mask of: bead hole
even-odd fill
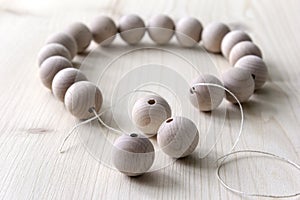
[[[194,94],[195,88],[193,87],[191,88],[190,89],[190,93],[193,94]]]
[[[169,119],[168,120],[167,118],[166,123],[169,123],[173,121],[173,119],[171,118]]]
[[[150,99],[149,101],[148,99],[148,104],[152,105],[155,104],[155,100],[154,99]]]
[[[137,137],[139,135],[135,133],[132,133],[131,132],[130,137]]]
[[[255,81],[256,76],[253,74],[251,74],[252,77]]]

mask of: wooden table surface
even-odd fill
[[[269,78],[266,85],[252,96],[250,101],[244,104],[245,116],[245,126],[236,150],[249,149],[267,151],[300,163],[300,65],[299,49],[300,45],[300,0],[265,0],[261,1],[241,0],[221,0],[217,1],[199,0],[181,1],[169,0],[163,1],[155,0],[147,1],[129,0],[123,1],[111,0],[91,1],[55,0],[0,0],[0,117],[0,199],[252,199],[234,194],[225,189],[217,180],[214,159],[228,152],[237,134],[240,121],[239,109],[224,101],[218,111],[208,114],[198,113],[198,124],[202,146],[190,157],[166,164],[161,164],[163,168],[136,178],[128,178],[110,167],[109,159],[99,157],[95,149],[88,143],[94,139],[86,136],[95,131],[98,135],[104,132],[108,135],[114,134],[97,125],[93,126],[87,125],[80,128],[76,138],[74,134],[66,144],[67,151],[63,154],[59,154],[59,148],[68,131],[77,123],[64,107],[40,82],[36,57],[46,38],[52,33],[63,30],[70,22],[81,21],[88,24],[96,15],[105,14],[116,20],[124,14],[135,13],[140,15],[145,21],[155,14],[163,13],[171,16],[175,21],[184,16],[189,15],[197,18],[205,25],[212,21],[221,21],[227,23],[233,29],[245,30],[262,50],[269,72]],[[248,192],[278,194],[288,194],[300,191],[300,171],[280,161],[252,154],[244,154],[232,157],[221,170],[221,176],[234,188]],[[104,108],[109,106],[109,97],[118,80],[127,75],[130,70],[138,70],[134,66],[145,64],[154,56],[156,64],[173,65],[175,71],[187,79],[196,75],[191,66],[180,66],[180,59],[176,58],[170,60],[171,55],[162,50],[144,50],[120,59],[119,67],[115,64],[107,73],[105,78],[98,82],[105,98]],[[198,52],[200,47],[193,50],[177,48],[175,39],[166,49],[178,53],[197,64],[208,62],[218,70],[205,69],[217,74],[230,67],[226,60],[218,55],[208,55]],[[105,63],[100,60],[93,72],[81,65],[92,81],[96,82]],[[219,133],[222,136],[212,153],[203,160],[198,156],[210,146]],[[117,40],[111,48],[112,54],[105,50],[110,60],[127,49],[119,48]],[[77,65],[84,61],[84,56],[76,57]],[[140,78],[136,77],[124,83],[129,85]],[[140,47],[148,47],[147,38]],[[206,144],[205,133],[212,140]],[[164,94],[164,89],[155,89]],[[148,85],[139,88],[152,88]]]

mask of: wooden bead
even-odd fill
[[[66,32],[67,33],[72,36],[75,40],[77,45],[77,51],[78,53],[82,53],[90,44],[92,39],[92,34],[88,27],[84,24],[80,22],[76,22],[67,27]]]
[[[238,60],[244,56],[249,55],[255,55],[262,58],[262,54],[259,48],[253,43],[249,41],[242,41],[244,42],[240,42],[234,46],[230,52],[229,57],[229,63],[232,65],[234,65]]]
[[[196,45],[201,39],[201,34],[203,29],[202,25],[199,20],[195,19],[197,18],[188,17],[184,17],[179,20],[176,25],[176,37],[180,45],[184,47],[192,47]]]
[[[65,95],[64,102],[67,109],[72,115],[79,119],[87,119],[93,116],[95,115],[89,110],[93,107],[97,113],[101,108],[103,100],[102,94],[98,87],[92,83],[87,81],[79,81],[81,82],[77,82],[70,86]]]
[[[226,34],[222,41],[221,46],[221,51],[225,58],[228,59],[229,57],[230,52],[233,47],[234,46],[238,43],[244,41],[251,41],[251,39],[249,35],[243,31],[238,30],[234,30]]]
[[[53,56],[51,57],[50,57],[43,62],[40,67],[39,74],[42,82],[47,88],[51,89],[54,76],[61,70],[65,68],[69,68],[72,67],[72,63],[67,59],[63,57],[59,56]]]
[[[220,53],[221,51],[221,43],[224,37],[230,30],[228,26],[222,23],[218,22],[212,22],[204,28],[202,35],[202,39],[204,48],[208,51],[214,53]]]
[[[173,20],[169,17],[165,15],[160,14],[153,17],[149,20],[148,27],[148,33],[151,39],[156,43],[160,45],[162,45],[168,43],[172,37],[174,33],[175,26]]]
[[[73,68],[65,68],[67,69],[63,69],[56,74],[52,82],[52,91],[55,97],[61,101],[64,102],[65,93],[70,86],[76,82],[81,81],[86,81],[87,79],[85,75],[77,69]]]
[[[231,68],[222,74],[222,78],[224,86],[235,95],[240,102],[244,102],[248,100],[253,93],[254,91],[255,84],[252,75],[247,71],[243,69],[239,68]],[[235,99],[228,93],[226,93],[226,99],[231,102],[233,103],[237,103]]]
[[[218,107],[221,103],[224,97],[225,93],[223,89],[213,86],[193,86],[194,84],[201,83],[209,83],[216,84],[222,86],[222,84],[220,80],[216,77],[212,75],[208,74],[203,74],[205,75],[200,75],[198,78],[194,79],[191,83],[192,88],[190,92],[190,99],[192,104],[197,108],[202,111],[209,111],[213,110]]]
[[[70,54],[67,48],[66,49],[63,45],[55,43],[51,43],[53,44],[48,44],[41,48],[41,49],[38,54],[38,65],[40,66],[44,60],[45,61],[48,58],[52,56],[60,56],[64,57],[69,60],[71,60],[72,59]]]
[[[238,60],[234,67],[236,67],[244,69],[248,71],[253,75],[254,75],[255,89],[258,89],[262,87],[265,83],[267,79],[268,75],[268,70],[265,64],[261,58],[257,56],[251,55],[247,55],[249,56],[245,56]]]
[[[102,46],[106,46],[112,43],[118,31],[116,26],[114,22],[111,18],[104,16],[97,16],[92,22],[90,27],[93,37],[93,39],[94,41]]]
[[[166,100],[159,96],[155,95],[150,95],[145,97],[144,97],[137,100],[134,105],[132,111],[132,119],[135,126],[145,134],[149,136],[151,136],[156,135],[159,128],[163,121],[164,121],[170,117],[171,117],[171,109],[169,105]]]
[[[158,131],[157,138],[158,144],[164,153],[174,158],[178,158],[185,157],[189,155],[194,151],[198,144],[199,140],[199,134],[196,125],[190,120],[184,117],[180,117],[176,117],[170,118],[163,122]]]
[[[62,45],[68,49],[70,53],[72,59],[77,53],[77,45],[75,39],[73,37],[66,33],[60,32],[61,33],[56,33],[51,35],[46,41],[47,44],[53,43],[57,43]]]
[[[129,135],[123,135],[116,139],[112,153],[112,158],[114,166],[122,173],[128,176],[137,176],[142,174],[148,171],[152,165],[155,157],[154,148],[152,144],[149,139],[141,135],[133,133]]]
[[[145,25],[143,21],[139,16],[131,14],[132,15],[126,15],[122,17],[121,18],[119,21],[119,29],[120,35],[123,40],[129,44],[133,45],[138,43],[143,37],[145,33]]]

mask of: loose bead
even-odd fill
[[[201,39],[201,34],[203,29],[201,24],[200,21],[195,18],[189,17],[184,17],[177,22],[176,27],[176,37],[181,46],[186,47],[192,47],[196,45]]]
[[[251,40],[250,36],[243,31],[238,30],[234,30],[225,35],[225,36],[222,41],[221,45],[221,49],[222,53],[227,60],[229,57],[230,52],[233,47],[234,46],[238,43],[244,41],[251,41]]]
[[[244,102],[248,100],[253,93],[254,91],[255,84],[252,75],[247,71],[243,69],[239,68],[231,68],[222,74],[222,78],[224,86],[235,95],[240,102]],[[237,103],[237,101],[228,93],[226,93],[226,99],[232,103]]]
[[[63,57],[59,56],[53,56],[51,57],[50,57],[43,62],[40,67],[39,74],[42,82],[47,88],[51,89],[54,76],[61,70],[65,68],[69,68],[72,67],[72,63],[67,59]]]
[[[247,55],[255,55],[262,58],[262,54],[259,48],[253,43],[249,41],[244,41],[235,45],[230,52],[229,57],[229,62],[232,66],[233,65],[241,58]]]
[[[255,76],[254,80],[255,84],[255,89],[258,89],[262,87],[265,83],[267,79],[268,75],[268,70],[265,64],[261,58],[257,56],[251,55],[247,55],[249,56],[245,56],[238,60],[234,67],[236,67],[244,69],[248,71]]]
[[[80,22],[76,22],[67,27],[66,32],[67,33],[71,35],[75,40],[77,45],[77,51],[78,53],[82,53],[90,44],[92,39],[92,34],[88,27],[84,24]]]
[[[104,16],[97,16],[92,22],[90,27],[93,37],[93,39],[94,41],[102,46],[106,46],[112,43],[117,33],[117,28],[114,22],[111,18]]]
[[[204,28],[202,35],[202,39],[204,47],[207,51],[214,53],[220,53],[221,51],[221,43],[224,37],[230,30],[228,26],[222,23],[218,22],[215,22],[211,23]]]
[[[218,107],[221,103],[223,99],[225,94],[224,90],[215,86],[193,86],[190,92],[190,100],[193,105],[197,108],[202,111],[209,111],[213,110]],[[216,84],[222,86],[222,84],[220,80],[216,77],[212,75],[208,74],[204,74],[195,79],[191,82],[191,86],[198,83],[209,83]]]
[[[198,144],[199,140],[199,134],[196,125],[190,120],[184,117],[180,117],[176,117],[170,118],[163,122],[158,131],[157,138],[158,144],[164,153],[174,158],[178,158],[185,157],[189,155],[194,151]]]
[[[141,135],[133,133],[129,135],[123,135],[116,139],[112,153],[112,158],[114,166],[122,173],[128,176],[137,176],[142,174],[148,171],[152,165],[155,157],[154,148],[152,144],[149,139]]]
[[[169,105],[166,100],[159,96],[155,95],[151,95],[144,97],[137,100],[134,105],[132,111],[132,119],[137,128],[147,135],[150,136],[156,135],[159,128],[163,121],[164,121],[170,117],[171,117],[171,109]]]
[[[169,17],[165,15],[160,14],[153,17],[149,20],[148,27],[148,33],[151,39],[156,43],[160,45],[162,45],[168,43],[172,37],[174,33],[175,26],[173,20]]]
[[[97,113],[101,108],[103,100],[102,94],[98,87],[92,83],[87,81],[79,81],[81,82],[77,82],[70,86],[65,95],[64,102],[67,109],[72,115],[79,119],[87,119],[95,115],[91,112],[90,108],[94,108]]]
[[[133,45],[138,43],[143,37],[145,33],[145,25],[143,21],[139,16],[131,14],[132,15],[126,15],[122,17],[121,18],[119,21],[119,29],[120,35],[123,40],[129,44]]]
[[[47,44],[53,43],[57,43],[62,45],[68,49],[70,53],[72,59],[77,53],[77,45],[75,39],[71,36],[69,34],[60,32],[61,33],[56,33],[50,36],[46,41]]]
[[[65,93],[70,86],[76,82],[82,81],[86,81],[87,79],[85,75],[80,71],[78,69],[72,68],[67,68],[58,72],[55,76],[52,82],[52,91],[55,97],[61,101],[64,102]]]
[[[70,53],[67,48],[66,49],[63,45],[55,43],[50,43],[52,44],[48,44],[41,48],[41,49],[38,54],[38,65],[40,66],[44,60],[45,61],[48,58],[52,56],[60,56],[64,57],[69,60],[71,60],[72,59]]]

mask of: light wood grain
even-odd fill
[[[178,161],[163,169],[132,179],[128,178],[92,157],[81,142],[85,130],[92,130],[99,134],[99,126],[83,127],[79,129],[79,137],[71,137],[67,144],[71,148],[64,154],[59,154],[58,150],[64,137],[75,124],[74,118],[68,113],[64,107],[41,83],[38,76],[37,54],[50,34],[61,31],[74,21],[81,21],[89,24],[98,14],[107,14],[117,21],[120,16],[132,13],[140,15],[145,21],[156,14],[164,13],[173,18],[174,22],[187,15],[198,18],[204,26],[213,21],[221,21],[229,25],[231,29],[240,29],[246,31],[263,52],[265,62],[269,70],[269,79],[263,88],[255,93],[250,102],[244,104],[245,114],[245,126],[242,137],[237,149],[258,149],[274,153],[288,158],[300,164],[300,139],[299,135],[300,123],[300,86],[299,49],[300,43],[299,34],[300,2],[296,0],[266,0],[262,1],[236,0],[209,1],[205,0],[177,1],[148,1],[128,0],[124,1],[106,0],[101,1],[19,0],[0,0],[0,95],[0,199],[243,199],[225,190],[216,180],[215,167],[212,163],[216,156],[226,153],[236,136],[240,121],[238,108],[224,102],[220,108],[227,108],[226,120],[222,121],[223,110],[218,110],[210,115],[200,114],[201,124],[197,124],[200,134],[200,143],[207,147],[210,141],[204,143],[203,134],[207,132],[216,138],[222,132],[222,141],[207,159],[199,160],[197,152],[191,156]],[[250,192],[289,193],[299,191],[300,187],[299,173],[280,162],[259,158],[247,157],[237,162],[236,158],[220,171],[228,183],[238,189]],[[111,71],[108,80],[120,76],[138,62],[154,59],[162,63],[173,62],[174,69],[180,71],[178,59],[165,60],[166,54],[160,51],[155,58],[147,51],[142,51],[139,57],[132,59],[126,57],[117,70]],[[228,62],[219,55],[209,55],[220,72],[230,68]],[[205,60],[206,54],[199,55],[196,50],[185,50],[184,56],[190,56],[190,60]],[[110,81],[100,86],[105,100],[111,90]],[[182,75],[186,77],[196,77],[192,68],[184,68]],[[80,63],[85,56],[76,57],[76,62]],[[111,49],[107,52],[117,51]],[[176,45],[170,46],[176,49]],[[101,61],[105,61],[104,55]]]

